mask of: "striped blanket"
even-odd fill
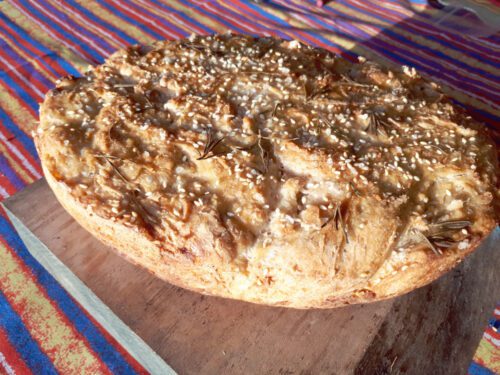
[[[474,37],[443,30],[432,22],[440,11],[421,0],[334,0],[319,8],[314,0],[79,0],[0,0],[0,198],[6,198],[42,176],[40,164],[30,135],[38,118],[38,104],[57,78],[68,74],[79,75],[91,65],[100,63],[115,50],[132,44],[185,37],[193,33],[205,34],[229,31],[254,35],[267,35],[297,39],[309,44],[326,48],[353,61],[360,55],[389,65],[409,65],[442,84],[446,92],[493,132],[496,139],[500,144],[500,35]],[[13,229],[4,212],[0,210],[0,373],[140,373],[146,370],[87,313],[46,271],[29,253]],[[473,374],[487,373],[486,366],[500,374],[499,335],[492,326],[487,332],[469,371]]]

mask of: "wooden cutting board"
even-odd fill
[[[400,373],[411,374],[465,374],[494,306],[500,281],[500,259],[499,255],[500,230],[496,230],[476,252],[458,267],[432,284],[401,297],[384,302],[326,310],[297,310],[260,306],[242,302],[204,296],[178,288],[156,278],[140,268],[127,262],[96,240],[73,220],[58,203],[45,181],[41,180],[5,201],[4,205],[18,218],[118,316],[176,371],[181,374],[370,374]]]

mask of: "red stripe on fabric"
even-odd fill
[[[110,0],[115,4],[121,9],[121,11],[131,18],[135,20],[137,23],[141,24],[148,23],[155,31],[169,39],[175,39],[184,36],[173,30],[163,27],[163,25],[160,26],[155,23],[144,17],[139,13],[135,13],[131,11],[129,7],[130,3],[124,4],[122,2],[114,0]]]
[[[122,9],[124,9],[128,12],[138,12],[134,13],[144,17],[137,17],[140,19],[147,22],[151,25],[155,25],[158,31],[164,30],[163,31],[168,33],[168,37],[172,39],[182,38],[185,36],[182,31],[178,31],[173,28],[169,25],[164,24],[162,21],[167,22],[176,27],[184,31],[184,28],[177,22],[173,22],[169,16],[167,21],[167,17],[162,17],[156,14],[148,8],[144,6],[141,6],[132,1],[127,1],[126,4],[122,2]],[[115,2],[115,0],[111,0],[111,1]]]
[[[101,32],[118,44],[120,48],[126,47],[129,43],[116,34],[114,34],[110,31],[104,26],[94,21],[89,17],[84,14],[86,13],[76,11],[65,5],[64,1],[58,0],[51,1],[56,4],[63,9],[62,12],[68,13],[72,16],[77,17],[80,21],[84,22],[93,26],[97,32]],[[88,29],[88,31],[94,33],[94,32]],[[113,43],[107,42],[111,45]],[[95,17],[98,17],[97,13]]]
[[[0,330],[0,354],[3,354],[8,365],[14,372],[16,374],[30,374],[32,373],[18,353],[14,347],[10,342],[6,333],[1,327]],[[2,365],[0,363],[0,373],[2,369]]]
[[[493,328],[489,328],[485,331],[490,335],[490,340],[494,340],[499,341],[500,339],[500,332],[493,330]]]
[[[223,18],[227,22],[234,26],[241,27],[245,28],[248,31],[254,34],[262,34],[263,30],[258,27],[254,27],[255,23],[247,22],[247,18],[242,14],[235,15],[231,14],[222,14],[219,10],[211,8],[209,2],[201,1],[197,1],[193,0],[194,3],[203,8],[208,12],[214,15],[214,18]],[[224,8],[224,4],[217,4],[221,7]],[[239,17],[236,21],[234,17]]]
[[[29,106],[23,99],[15,89],[15,87],[12,87],[2,80],[0,80],[0,83],[13,99],[15,99],[21,107],[31,114],[32,117],[37,118],[38,118],[38,114],[37,110],[34,109]],[[12,77],[9,78],[13,79]],[[21,128],[24,130],[26,129]]]
[[[396,31],[396,33],[404,40],[399,40],[392,36],[384,32],[385,37],[392,40],[403,48],[413,48],[418,47],[419,44],[411,41],[405,36]],[[448,55],[447,56],[451,57],[454,61],[449,61],[436,56],[430,55],[426,52],[421,49],[419,52],[427,55],[429,60],[434,60],[438,59],[444,64],[450,66],[450,71],[454,71],[457,69],[463,71],[464,75],[468,73],[462,68],[454,64],[455,59]],[[364,9],[365,11],[375,13],[374,9],[369,7],[363,3],[359,3],[358,8],[360,9]],[[373,26],[369,25],[364,25],[364,27],[369,28],[375,32],[375,33],[383,31],[378,27]],[[486,80],[491,81],[491,79],[485,77],[484,74],[474,73],[475,76],[480,77]],[[423,45],[426,47],[434,51],[436,49],[427,45]],[[480,55],[484,57],[490,57],[483,54]],[[374,37],[377,38],[376,34]],[[353,4],[352,6],[357,6]],[[400,28],[404,30],[401,26]]]
[[[10,151],[9,156],[16,161],[18,165],[22,166],[23,169],[34,181],[42,176],[42,170],[40,164],[37,159],[26,150],[23,144],[14,138],[9,140],[12,136],[5,127],[0,125],[0,133],[5,139],[3,141],[0,136],[0,142],[3,142],[6,148]],[[19,153],[25,160],[24,162],[14,151],[9,148],[9,146],[15,148]],[[19,176],[23,181],[24,177]],[[28,166],[24,165],[28,163]],[[33,171],[29,169],[33,169]]]
[[[43,52],[36,48],[33,44],[28,42],[23,38],[17,34],[15,30],[10,27],[10,24],[7,23],[3,25],[9,33],[1,33],[2,38],[8,39],[14,44],[20,45],[26,48],[29,52],[24,51],[24,52],[33,54],[29,57],[36,58]],[[66,70],[65,70],[58,64],[56,59],[51,58],[50,55],[42,55],[42,57],[48,56],[51,61],[47,63],[55,70],[56,74],[47,67],[42,64],[40,64],[47,73],[52,76],[56,79],[63,75],[67,74]],[[31,31],[26,30],[27,34]]]
[[[401,28],[408,32],[412,33],[416,32],[419,33],[430,34],[439,38],[445,38],[448,43],[458,48],[462,51],[466,49],[482,55],[485,53],[473,48],[472,48],[477,39],[473,40],[465,40],[464,43],[460,43],[455,36],[455,39],[451,38],[455,35],[447,34],[426,20],[422,19],[417,20],[406,16],[398,17],[382,10],[375,6],[371,7],[364,2],[354,0],[344,1],[353,7],[363,9],[368,12],[372,18],[377,18],[383,21],[394,21],[393,25]],[[416,22],[425,23],[427,27],[419,26]],[[401,22],[404,22],[405,27],[401,27]],[[381,31],[385,26],[380,26]],[[418,17],[418,12],[414,14]]]
[[[345,55],[344,51],[339,48],[329,44],[323,42],[310,34],[294,28],[294,31],[290,31],[286,32],[292,34],[301,36],[300,40],[311,40],[317,45],[323,48],[331,51],[335,53],[343,56],[347,58],[352,59],[352,57]],[[263,16],[251,8],[241,1],[235,1],[231,4],[238,4],[240,8],[244,8],[248,12],[253,14],[258,17],[262,17]]]
[[[36,59],[40,55],[41,51],[35,51],[34,46],[30,43],[26,42],[23,38],[19,37],[13,29],[9,27],[9,24],[2,25],[6,28],[9,33],[2,33],[1,36],[3,39],[8,40],[13,44],[17,46],[21,46],[25,47],[28,51],[22,51],[26,54],[31,58]],[[43,70],[45,72],[51,77],[55,79],[57,78],[56,73],[61,75],[66,74],[64,70],[62,71],[54,67],[52,63],[48,64],[57,72],[55,73],[46,66],[40,63],[40,69],[36,69],[39,71]]]
[[[24,272],[26,277],[30,279],[38,288],[38,289],[43,296],[57,312],[57,315],[73,333],[85,346],[88,351],[93,354],[100,366],[100,369],[103,373],[112,375],[109,369],[96,352],[92,348],[89,344],[86,338],[82,335],[80,333],[67,317],[59,308],[56,302],[49,297],[44,287],[38,283],[30,268],[26,265],[16,252],[10,247],[3,237],[0,236],[0,242],[10,253],[15,260],[20,269]],[[12,308],[18,315],[26,326],[26,316],[25,311],[26,305],[22,303],[13,303],[13,294],[9,291],[3,291],[6,299],[8,300]],[[47,356],[52,359],[55,353],[50,352],[46,352]],[[35,337],[33,338],[40,346],[40,342]]]
[[[237,21],[237,26],[241,28],[242,27],[255,34],[261,34],[264,32],[274,35],[278,35],[269,24],[274,22],[267,19],[264,21],[261,14],[248,7],[244,3],[235,1],[231,5],[237,5],[241,8],[244,8],[248,12],[258,17],[263,24],[264,22],[270,30],[263,31],[262,28],[256,29],[248,25],[248,23],[242,19],[234,20],[228,16],[224,17],[217,9],[210,8],[208,3],[197,1],[192,1],[203,8],[208,12],[216,15],[215,19],[222,18],[234,25]],[[343,54],[343,51],[334,46],[323,43],[314,37],[299,30],[292,31],[288,30],[280,30],[284,33],[292,37],[293,36],[299,35],[303,38],[297,38],[303,40],[307,39],[311,40],[318,45],[339,54]],[[225,4],[219,4],[217,4],[224,9]]]
[[[0,56],[0,63],[4,63],[4,69],[14,73],[9,75],[11,79],[15,80],[18,85],[23,87],[25,92],[33,98],[33,99],[38,98],[38,100],[43,99],[45,91],[48,91],[49,87],[44,85],[38,80],[34,80],[28,79],[33,76],[29,72],[25,67],[25,64],[17,65],[16,67],[17,62],[11,60],[10,56],[5,54]],[[22,60],[27,61],[22,58]],[[31,65],[28,61],[27,63]]]
[[[7,177],[0,173],[0,187],[2,187],[9,195],[9,196],[14,194],[17,192],[17,188],[13,186]]]
[[[417,66],[419,65],[426,69],[428,74],[432,74],[434,78],[456,88],[473,97],[487,105],[491,105],[491,103],[484,102],[496,93],[492,90],[488,90],[484,83],[473,82],[465,79],[467,72],[462,69],[455,66],[446,67],[448,63],[436,56],[430,55],[426,52],[422,50],[418,52],[425,58],[421,59],[416,56],[409,54],[405,54],[403,50],[406,48],[411,48],[411,45],[404,46],[398,41],[393,39],[389,36],[385,35],[386,39],[392,40],[392,43],[380,37],[376,37],[366,41],[364,45],[367,46],[372,45],[371,49],[378,54],[399,64],[397,57],[392,57],[384,54],[383,50],[389,47],[382,44],[388,44],[390,46],[395,45],[401,51],[394,51],[394,54],[410,60],[412,65]],[[468,84],[468,88],[461,88],[464,81]],[[432,61],[438,66],[432,66],[427,62]]]
[[[70,295],[71,299],[80,306],[82,310],[92,323],[97,327],[98,327],[101,332],[106,339],[112,347],[116,349],[116,351],[122,355],[125,360],[129,363],[138,374],[148,374],[147,370],[133,357],[132,357],[128,351],[124,349],[122,345],[112,336],[108,333],[109,332],[89,314],[86,309],[81,306],[77,300],[76,300]]]
[[[138,0],[142,7],[154,13],[160,13],[155,15],[159,17],[163,17],[171,19],[173,23],[177,23],[178,27],[184,28],[184,25],[191,29],[194,32],[201,35],[206,35],[208,32],[201,28],[197,25],[189,20],[185,18],[181,18],[178,14],[165,10],[158,5],[154,3],[148,3],[142,0]]]
[[[37,3],[36,1],[30,0],[30,1],[41,13],[45,14],[48,18],[56,23],[70,34],[71,34],[84,42],[88,45],[94,47],[94,50],[100,53],[105,56],[108,55],[110,51],[107,50],[97,42],[101,42],[101,38],[95,37],[95,34],[86,27],[86,31],[94,35],[94,37],[90,36],[83,35],[82,33],[78,33],[78,30],[66,23],[63,19],[59,18],[54,15],[44,7]]]
[[[86,51],[86,49],[79,45],[72,42],[67,39],[54,29],[50,28],[48,24],[32,15],[23,5],[16,2],[11,3],[18,9],[29,19],[33,22],[41,27],[46,32],[56,41],[60,42],[70,49],[71,51],[91,64],[95,65],[100,62],[95,60],[93,56]]]
[[[148,373],[137,360],[128,353],[117,340],[110,335],[105,328],[96,321],[80,304],[72,295],[68,294],[75,304],[79,306],[81,310],[87,317],[99,330],[106,339],[110,346],[112,346],[132,367],[138,374],[146,374]],[[67,324],[72,327],[73,332],[77,334],[78,338],[84,341],[88,349],[99,359],[99,355],[92,350],[86,341],[66,317],[63,312],[59,311],[58,307],[50,298],[46,293],[43,287],[37,283],[45,298],[50,301],[51,305],[60,312],[60,315]],[[21,267],[29,276],[34,282],[36,282],[29,269],[3,239],[0,236],[0,242],[4,244],[5,246],[18,262]],[[18,310],[15,306],[11,305],[14,311],[22,318],[22,310]],[[99,361],[103,367],[107,370],[106,365],[101,361]],[[5,298],[9,299],[8,294]]]
[[[404,57],[422,65],[425,65],[427,69],[440,73],[438,74],[433,74],[437,77],[444,77],[451,85],[458,86],[462,80],[449,77],[449,72],[461,71],[462,77],[470,74],[462,68],[455,65],[451,62],[429,54],[430,53],[422,50],[419,52],[427,58],[421,59],[405,54]],[[411,41],[400,40],[388,34],[384,34],[382,39],[382,35],[375,35],[371,38],[367,39],[363,42],[364,46],[368,48],[373,52],[380,55],[386,47],[379,45],[382,43],[396,46],[400,50],[411,48],[415,46]],[[472,87],[466,91],[472,96],[482,101],[488,105],[485,101],[493,94],[494,95],[496,91],[490,90],[482,84],[477,82],[466,81]],[[351,25],[351,28],[357,29],[363,33],[368,32],[363,29],[369,29],[375,34],[380,31],[380,28],[368,25],[356,26]],[[352,29],[347,28],[328,20],[322,20],[328,24],[337,27],[347,34],[352,34]],[[300,17],[305,22],[322,28],[323,26],[318,22],[305,16]],[[294,10],[301,11],[293,4],[288,4],[283,1],[277,1],[280,5],[292,7]],[[434,61],[439,67],[433,67],[427,64],[426,61]],[[481,75],[474,73],[473,75],[477,77],[487,78]],[[396,52],[396,54],[402,56],[402,51]],[[370,44],[375,46],[369,48]],[[451,83],[453,80],[455,83]]]
[[[33,182],[42,176],[34,176],[26,165],[21,162],[17,156],[10,150],[8,150],[9,158],[5,157],[4,162],[8,164],[8,166],[18,180],[17,185],[19,185],[19,180],[22,183],[21,189],[23,186]],[[0,178],[1,177],[9,178],[4,176],[0,174]],[[28,162],[27,164],[34,168]],[[21,172],[25,172],[24,176]],[[17,186],[16,190],[20,188]],[[14,165],[15,162],[18,165]],[[18,170],[21,169],[21,171]]]
[[[474,38],[461,38],[461,35],[447,33],[446,31],[434,26],[432,23],[427,20],[417,20],[413,18],[409,18],[399,19],[376,7],[369,7],[364,3],[356,0],[347,1],[353,7],[366,10],[365,11],[370,13],[370,16],[384,20],[395,21],[392,26],[396,26],[409,33],[417,33],[425,37],[426,34],[431,35],[437,39],[445,40],[447,44],[454,46],[457,53],[466,53],[469,51],[491,59],[495,58],[493,54],[486,54],[484,50],[480,49],[486,49],[491,51],[491,47],[478,43],[480,39]],[[424,25],[420,25],[417,23],[423,23]],[[497,57],[495,61],[500,61]],[[496,65],[489,64],[493,67]],[[383,30],[384,26],[381,27]]]

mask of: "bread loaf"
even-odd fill
[[[368,60],[352,63],[324,50],[292,41],[227,34],[157,42],[148,47],[137,46],[116,52],[104,63],[79,78],[64,77],[42,103],[35,141],[47,180],[63,207],[84,227],[123,256],[168,282],[205,294],[244,300],[256,303],[301,308],[324,308],[375,301],[396,296],[431,282],[464,259],[497,224],[496,202],[498,168],[496,150],[483,127],[443,95],[438,85],[421,77],[413,68],[390,70]]]

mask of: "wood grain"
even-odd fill
[[[199,295],[173,286],[154,277],[144,270],[125,261],[82,229],[61,207],[45,182],[41,180],[3,203],[127,324],[179,373],[184,374],[294,374],[305,373],[310,374],[435,373],[465,373],[495,302],[493,291],[500,283],[500,258],[494,254],[498,249],[498,234],[456,269],[430,285],[397,299],[366,305],[351,306],[332,310],[313,310],[307,311],[259,306],[237,301]]]

